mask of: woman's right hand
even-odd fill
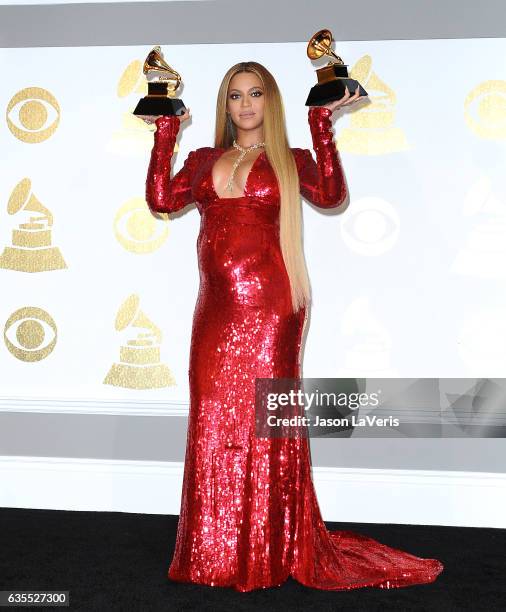
[[[147,124],[153,124],[160,117],[164,115],[136,115],[139,117],[144,120]],[[184,121],[188,120],[190,117],[190,110],[188,107],[183,115],[176,115],[179,119],[181,123]]]

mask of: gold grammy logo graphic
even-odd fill
[[[40,143],[49,138],[55,132],[60,120],[60,107],[55,97],[48,91],[42,88],[36,87],[30,87],[22,90],[15,94],[11,99],[8,104],[6,112],[6,119],[8,127],[15,137],[24,142],[29,143]],[[15,124],[9,115],[14,108],[18,103],[21,107],[14,112],[13,116],[17,114],[22,127]],[[48,110],[55,116],[50,125],[42,129],[48,120]]]
[[[506,204],[500,194],[496,189],[490,176],[482,174],[470,187],[463,201],[462,216],[474,218],[475,222],[470,228],[467,239],[460,249],[451,265],[451,271],[457,274],[486,279],[506,280]]]
[[[31,191],[31,181],[27,178],[23,178],[16,186],[10,196],[7,208],[9,214],[13,215],[25,212],[39,213],[30,216],[28,222],[19,223],[18,228],[12,231],[12,246],[5,247],[3,252],[0,256],[0,268],[8,269],[26,272],[40,272],[66,268],[67,266],[58,248],[51,245],[51,232],[50,227],[53,223],[53,217],[50,211],[40,203]]]
[[[125,155],[138,154],[143,155],[153,147],[153,133],[156,129],[156,125],[148,124],[132,113],[138,103],[139,95],[146,96],[148,92],[148,83],[143,72],[143,61],[134,60],[124,69],[117,86],[117,94],[119,98],[126,98],[130,104],[122,114],[120,129],[114,132],[106,150],[110,152]],[[179,149],[177,142],[173,151],[176,153]]]
[[[114,233],[119,243],[127,250],[134,253],[144,254],[154,252],[167,238],[169,231],[169,220],[162,224],[157,223],[155,216],[150,212],[145,199],[138,197],[133,197],[122,205],[115,216],[114,221]],[[163,229],[156,237],[156,231],[162,225]],[[168,213],[158,213],[167,219]]]
[[[470,229],[466,244],[460,249],[450,269],[458,274],[481,278],[502,280],[506,279],[506,204],[503,197],[504,169],[498,164],[491,164],[487,171],[483,171],[469,189],[464,200],[463,215],[474,217],[475,223]],[[464,103],[464,118],[467,125],[475,135],[483,139],[500,141],[506,139],[506,80],[488,80],[480,83],[473,88],[466,97]]]
[[[466,97],[464,104],[464,111],[465,121],[469,128],[478,136],[484,139],[501,140],[506,140],[506,81],[500,80],[487,80],[477,85]]]
[[[117,88],[117,93],[118,97],[123,98],[133,93],[145,96],[148,92],[147,82],[142,71],[143,63],[139,60],[133,60],[125,69],[119,80]]]
[[[351,344],[345,355],[343,366],[338,369],[336,375],[340,377],[354,377],[358,376],[380,378],[389,378],[398,376],[397,369],[391,365],[392,342],[391,333],[382,320],[376,315],[374,303],[369,297],[362,296],[353,300],[348,306],[342,318],[341,327],[343,334],[351,338]]]
[[[139,297],[133,293],[127,298],[118,311],[115,323],[115,329],[120,332],[125,330],[134,332],[134,327],[145,331],[137,333],[120,348],[120,362],[113,364],[103,382],[115,386],[134,389],[145,389],[165,387],[175,385],[175,381],[168,367],[160,363],[161,330],[139,309]]]
[[[12,355],[21,361],[30,362],[40,361],[48,356],[53,350],[56,344],[57,336],[57,328],[55,323],[51,316],[41,308],[28,306],[19,309],[12,314],[8,319],[4,328],[4,340],[7,348]],[[54,333],[54,337],[46,346],[42,346],[43,341],[46,339],[47,333],[45,325]],[[15,329],[15,338],[9,338],[12,334],[11,329],[19,320],[20,322]],[[17,346],[13,340],[17,340]]]
[[[378,77],[372,70],[372,57],[366,54],[354,65],[350,73],[350,77],[359,81],[369,93],[371,103],[350,114],[350,126],[342,129],[338,137],[339,149],[348,152],[366,155],[376,155],[406,150],[410,148],[401,129],[394,126],[396,93]]]
[[[455,335],[455,345],[460,358],[470,372],[486,372],[487,379],[492,384],[491,378],[502,378],[506,356],[506,345],[504,341],[506,334],[506,321],[504,315],[504,308],[502,304],[495,305],[477,302],[469,313],[460,313],[457,321],[459,325]],[[489,416],[498,422],[502,422],[502,416],[499,412],[504,405],[502,389],[498,385],[495,397],[496,408],[486,401],[483,407],[490,411]],[[473,402],[473,411],[469,416],[480,417],[481,426],[485,424],[479,412],[479,402]]]

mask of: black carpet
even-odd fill
[[[348,591],[326,591],[307,588],[291,579],[282,586],[239,594],[231,588],[212,587],[172,582],[167,577],[167,570],[172,556],[178,516],[0,508],[0,590],[70,590],[70,609],[89,611],[192,611],[226,612],[249,610],[298,611],[363,610],[368,612],[389,610],[420,610],[435,611],[486,610],[490,612],[506,609],[506,530],[469,528],[341,523],[326,523],[330,529],[349,529],[363,533],[384,543],[422,557],[439,558],[446,568],[434,583],[394,589],[365,588]]]

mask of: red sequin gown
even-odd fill
[[[178,117],[158,117],[146,184],[146,200],[152,212],[175,212],[195,201],[202,220],[197,241],[200,287],[194,313],[189,367],[190,405],[181,508],[175,550],[168,574],[171,580],[229,587],[242,591],[280,585],[290,576],[307,586],[331,591],[369,586],[388,588],[433,582],[444,567],[437,559],[420,558],[350,531],[328,531],[322,519],[310,472],[310,454],[308,438],[263,439],[255,437],[255,378],[300,377],[300,348],[306,312],[292,313],[289,282],[279,246],[279,192],[275,177],[264,150],[254,162],[241,197],[219,198],[213,186],[212,167],[225,149],[204,147],[190,152],[181,170],[171,179],[171,159],[180,125]],[[308,116],[316,162],[309,149],[292,148],[298,171],[302,196],[321,208],[335,208],[344,201],[347,191],[338,151],[333,141],[330,109],[311,107]]]

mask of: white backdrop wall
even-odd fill
[[[504,170],[506,159],[506,83],[504,71],[505,39],[470,40],[368,41],[340,43],[338,51],[369,92],[372,104],[355,111],[337,113],[333,128],[350,189],[350,204],[343,214],[327,213],[304,202],[305,249],[315,301],[304,356],[304,376],[503,377],[506,367],[506,191]],[[6,333],[0,351],[1,394],[6,397],[188,401],[187,373],[192,316],[198,288],[196,245],[200,216],[193,204],[169,220],[151,216],[144,199],[144,185],[152,142],[150,129],[130,114],[146,88],[141,69],[147,46],[19,49],[0,49],[4,83],[0,95],[5,114],[0,129],[2,156],[0,191],[0,272],[1,286],[0,317]],[[234,62],[253,59],[265,65],[276,77],[283,95],[291,146],[312,148],[304,98],[317,78],[302,43],[162,46],[167,61],[183,76],[184,87],[180,94],[194,117],[182,130],[173,167],[176,173],[192,149],[213,144],[216,91],[223,75]],[[119,351],[151,330],[127,324],[132,314],[161,332],[150,338],[149,363],[125,367]],[[35,241],[49,238],[54,249],[43,265]],[[16,235],[30,248],[29,256],[11,250]],[[45,210],[26,211],[31,194]],[[124,330],[114,327],[117,315],[126,317]],[[120,309],[132,295],[139,303]],[[106,378],[114,364],[120,364],[111,380]],[[147,351],[136,349],[136,360]]]

